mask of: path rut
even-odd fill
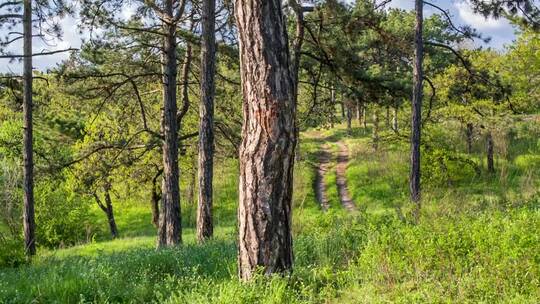
[[[349,159],[349,154],[347,146],[341,141],[337,142],[338,148],[336,169],[336,183],[338,190],[339,199],[343,207],[350,212],[356,211],[357,207],[352,199],[347,186],[346,171]],[[329,210],[329,202],[327,194],[327,189],[324,177],[330,171],[332,166],[330,162],[334,155],[329,150],[328,146],[324,144],[318,155],[318,163],[315,184],[315,191],[316,197],[323,211]]]
[[[326,186],[324,178],[329,169],[330,165],[331,154],[326,146],[319,152],[318,159],[319,163],[318,164],[316,178],[315,183],[315,187],[316,197],[323,211],[327,211],[329,207],[328,199],[326,193]]]
[[[337,143],[339,149],[337,159],[336,173],[337,175],[337,184],[339,196],[342,206],[349,211],[352,212],[357,210],[356,206],[350,195],[347,185],[346,172],[347,167],[349,159],[349,154],[347,146],[341,141]]]

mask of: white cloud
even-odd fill
[[[460,1],[453,4],[458,12],[459,16],[464,22],[473,27],[480,30],[488,30],[501,29],[506,27],[509,25],[507,21],[503,19],[486,18],[482,15],[476,14],[473,12],[469,4],[465,2]]]

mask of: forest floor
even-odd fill
[[[334,303],[538,303],[540,299],[540,196],[540,162],[534,162],[540,151],[537,132],[528,131],[509,147],[511,157],[497,159],[498,174],[475,176],[473,171],[459,165],[447,167],[452,183],[432,173],[429,158],[426,158],[423,210],[419,225],[410,223],[411,207],[407,200],[408,145],[394,142],[380,142],[378,151],[373,149],[369,129],[357,128],[349,135],[343,125],[329,130],[311,130],[302,134],[294,183],[293,222],[295,269],[289,277],[258,278],[247,284],[238,281],[236,262],[236,216],[238,180],[238,164],[236,160],[221,159],[216,162],[215,183],[215,238],[202,245],[196,244],[194,234],[196,204],[182,201],[184,244],[177,248],[155,251],[155,233],[147,201],[120,200],[115,208],[121,239],[107,240],[105,218],[97,209],[93,217],[94,224],[99,226],[93,242],[64,249],[41,250],[33,262],[18,267],[0,269],[0,303],[9,303]],[[478,142],[475,147],[481,164],[483,142]],[[395,211],[403,209],[404,221]],[[452,137],[453,133],[441,137]]]

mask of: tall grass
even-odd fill
[[[428,184],[424,191],[423,211],[420,223],[416,225],[403,222],[396,215],[395,206],[403,206],[407,216],[406,148],[393,144],[382,145],[380,151],[373,151],[368,138],[361,136],[362,131],[355,131],[355,136],[348,137],[342,128],[303,137],[295,173],[293,222],[295,266],[291,275],[268,277],[258,276],[248,284],[237,280],[236,240],[237,163],[233,161],[223,163],[216,180],[216,237],[204,245],[196,245],[193,233],[193,205],[183,205],[185,243],[177,248],[155,251],[155,230],[150,223],[150,214],[144,202],[129,202],[118,205],[117,216],[122,238],[114,241],[102,241],[60,250],[44,251],[30,264],[17,267],[0,269],[0,303],[142,303],[154,302],[173,303],[538,303],[540,298],[540,212],[539,177],[521,168],[519,156],[508,162],[510,181],[503,186],[499,175],[464,178],[450,185]],[[362,212],[348,215],[340,206],[335,185],[335,174],[328,174],[326,180],[332,207],[324,214],[317,203],[312,190],[317,151],[322,143],[321,137],[331,141],[344,140],[352,153],[348,169],[349,189]],[[529,194],[522,194],[524,185],[530,185]]]

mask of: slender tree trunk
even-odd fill
[[[117,237],[118,235],[118,231],[115,220],[114,215],[112,203],[112,200],[109,192],[110,186],[106,185],[104,188],[105,205],[103,203],[99,196],[95,191],[93,194],[95,200],[100,209],[104,212],[107,217],[109,227],[111,235],[113,239]]]
[[[495,172],[494,161],[494,144],[492,135],[491,131],[489,131],[486,136],[486,142],[487,162],[487,169],[489,173],[493,173]]]
[[[35,236],[34,192],[33,159],[33,120],[32,116],[33,104],[32,96],[33,88],[32,61],[32,0],[24,0],[23,17],[23,50],[24,54],[23,65],[23,117],[24,121],[23,142],[23,179],[24,197],[23,220],[23,225],[25,245],[25,252],[29,257],[36,254]]]
[[[360,128],[362,125],[362,111],[363,106],[359,99],[358,101],[357,99],[356,106],[356,118],[358,122]]]
[[[376,152],[378,150],[379,136],[379,113],[378,109],[374,109],[373,112],[372,116],[373,122],[372,134],[373,148]]]
[[[106,210],[105,210],[107,217],[109,226],[112,238],[114,239],[118,237],[118,230],[116,224],[113,210],[113,206],[111,198],[110,193],[107,189],[105,192],[105,200],[106,206],[105,204]]]
[[[304,17],[303,13],[303,9],[301,5],[301,0],[289,0],[289,6],[292,7],[295,13],[296,21],[296,29],[295,38],[293,42],[292,48],[291,61],[291,74],[293,79],[294,91],[293,95],[295,107],[297,103],[298,98],[299,84],[299,76],[301,55],[301,51],[304,40],[305,30]],[[300,131],[297,123],[295,123],[295,136],[297,141],[295,153],[295,159],[299,159],[300,155],[300,143],[299,145],[300,138],[299,133]]]
[[[212,210],[213,200],[213,169],[214,147],[214,104],[215,86],[214,82],[215,70],[215,0],[202,0],[202,33],[201,56],[201,98],[199,114],[200,115],[199,136],[198,170],[199,190],[197,214],[197,238],[199,242],[203,242],[213,236]]]
[[[410,197],[412,201],[416,203],[415,214],[415,219],[418,219],[420,210],[421,189],[420,188],[420,159],[421,129],[421,115],[423,92],[423,5],[423,0],[415,0],[416,21],[415,30],[415,48],[414,52],[413,81],[412,117],[411,126],[412,126],[411,145],[411,152],[410,157],[411,161],[410,182]]]
[[[472,154],[473,137],[474,127],[472,123],[467,123],[466,134],[467,152],[468,154]]]
[[[165,34],[163,46],[162,62],[163,76],[163,114],[162,123],[163,141],[162,145],[163,161],[162,200],[162,205],[160,215],[158,238],[158,247],[174,246],[181,243],[181,227],[179,185],[178,146],[177,106],[176,93],[177,64],[176,61],[176,25],[173,23],[163,22],[163,29]],[[166,0],[164,12],[169,18],[173,19],[173,0]]]
[[[238,217],[239,229],[239,249],[238,253],[239,275],[244,280],[250,279],[257,267],[262,267],[265,274],[291,270],[293,260],[291,226],[291,210],[295,141],[295,111],[293,78],[290,72],[287,34],[280,0],[237,0],[235,4],[235,15],[238,24],[243,101],[243,113],[242,142],[240,150],[240,172]]]
[[[352,109],[350,104],[347,104],[346,108],[347,120],[347,131],[349,135],[352,134]]]
[[[294,8],[295,15],[296,19],[296,29],[295,38],[293,42],[292,50],[291,71],[294,83],[294,93],[295,105],[297,101],[299,83],[298,82],[299,78],[299,74],[301,54],[302,44],[303,46],[305,28],[304,23],[303,9],[301,5],[301,1],[293,0],[289,0],[289,5]]]
[[[196,184],[196,177],[197,173],[194,171],[190,173],[188,189],[187,190],[187,196],[186,201],[189,203],[194,204]],[[194,169],[195,171],[195,166],[194,164]]]
[[[152,180],[151,204],[152,218],[152,223],[157,229],[159,226],[159,203],[161,199],[161,194],[158,187],[158,180],[161,176],[162,172],[161,170],[157,173]]]
[[[395,132],[399,131],[398,118],[398,106],[394,106],[393,109],[392,127]]]
[[[367,107],[365,104],[362,109],[362,114],[363,128],[366,129],[367,129]]]
[[[386,123],[386,128],[389,129],[391,128],[391,123],[390,110],[390,106],[386,106],[386,117],[385,115]]]

